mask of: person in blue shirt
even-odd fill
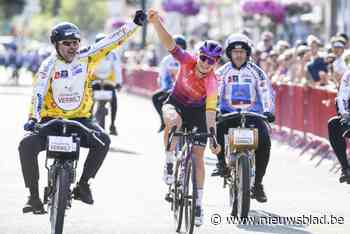
[[[219,79],[219,105],[220,113],[223,114],[237,111],[237,108],[266,115],[268,122],[274,122],[274,96],[271,84],[264,71],[250,59],[252,51],[252,44],[249,38],[242,34],[232,34],[226,41],[225,52],[230,61],[219,68],[216,72]],[[267,198],[263,188],[262,181],[264,175],[268,164],[271,144],[268,130],[265,122],[260,118],[248,116],[246,122],[247,126],[253,126],[258,129],[258,134],[259,140],[258,147],[256,151],[256,172],[255,183],[252,190],[252,197],[261,202],[266,202]],[[234,128],[240,126],[240,120],[236,118],[217,123],[217,136],[218,144],[225,145],[224,135],[227,134],[229,128]],[[227,172],[225,160],[225,153],[223,149],[218,155],[218,161],[217,168],[212,175],[215,176],[219,175],[224,177]]]
[[[162,109],[163,103],[168,97],[171,90],[172,90],[175,79],[175,76],[178,70],[179,66],[178,62],[174,59],[172,55],[167,55],[169,56],[164,57],[160,63],[159,68],[159,77],[160,89],[153,94],[152,99],[153,104],[156,110],[160,117],[161,125],[158,131],[159,133],[163,130],[165,126],[162,114]],[[174,36],[175,43],[183,49],[187,49],[187,43],[185,37],[181,35]]]

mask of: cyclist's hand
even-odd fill
[[[34,118],[32,118],[28,120],[24,125],[24,130],[27,131],[33,131],[36,123],[37,123],[37,120]]]
[[[120,84],[116,84],[115,88],[118,92],[122,89],[122,85]]]
[[[152,9],[151,8],[148,12],[148,22],[153,23],[160,22],[161,20],[159,15],[157,11]]]
[[[270,122],[271,123],[275,121],[275,117],[273,113],[269,112],[264,112],[263,115],[267,117],[268,122]]]
[[[138,25],[140,26],[144,26],[147,20],[147,16],[145,12],[142,10],[137,10],[134,17],[133,22]]]
[[[213,154],[219,154],[221,150],[221,148],[220,144],[217,144],[215,148],[213,144],[210,144],[210,149]]]

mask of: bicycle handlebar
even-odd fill
[[[256,117],[260,118],[267,121],[267,117],[264,115],[258,113],[247,111],[238,111],[236,112],[232,112],[224,114],[219,117],[219,119],[224,120],[224,119],[228,119],[243,116],[241,115]]]
[[[210,133],[197,133],[197,129],[192,130],[194,131],[186,132],[180,131],[176,131],[177,127],[178,126],[173,126],[171,130],[169,131],[169,135],[166,149],[167,149],[168,152],[170,148],[170,146],[174,136],[183,136],[188,137],[194,139],[201,137],[209,137],[213,139],[213,145],[216,149],[217,145],[217,141],[214,128],[212,127],[209,129]]]
[[[257,117],[263,120],[267,125],[270,130],[271,128],[271,126],[269,122],[267,117],[265,115],[249,111],[243,110],[239,111],[237,111],[224,114],[218,117],[217,123],[218,122],[222,122],[226,120],[235,118],[240,117],[244,115],[244,116]]]
[[[87,135],[91,136],[103,146],[105,146],[105,143],[96,136],[97,132],[98,134],[99,132],[93,129],[91,129],[87,127],[81,123],[77,121],[73,120],[69,120],[58,118],[57,119],[53,119],[48,121],[48,122],[41,124],[37,123],[35,126],[34,132],[44,135],[49,135],[47,134],[43,134],[44,130],[53,125],[58,124],[60,125],[69,127],[72,126],[78,127],[84,131]]]

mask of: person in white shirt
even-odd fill
[[[340,81],[343,75],[346,71],[348,69],[343,56],[345,50],[346,42],[343,37],[337,36],[333,37],[331,39],[332,52],[335,54],[336,58],[334,62],[333,63],[333,68],[335,76],[337,83],[340,83]]]
[[[119,91],[121,90],[123,80],[122,75],[121,59],[119,53],[115,50],[113,50],[96,66],[93,72],[93,75],[95,79],[92,85],[94,90],[102,89],[100,80],[103,80],[103,89],[110,90],[112,91],[111,110],[111,114],[110,135],[118,135],[115,123],[117,111],[117,99],[116,90]],[[95,42],[96,43],[105,38],[107,34],[100,33],[96,35]]]

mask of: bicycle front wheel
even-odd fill
[[[54,234],[62,234],[63,230],[65,211],[67,206],[67,202],[69,198],[70,194],[69,188],[70,186],[69,173],[66,169],[60,168],[57,171],[54,188],[54,192],[51,198],[50,211],[51,233]]]
[[[182,182],[180,177],[181,171],[181,160],[176,160],[175,171],[175,181],[170,190],[172,194],[171,196],[172,198],[171,210],[173,211],[173,214],[175,222],[176,228],[176,232],[180,232],[182,223],[183,213],[183,198],[182,200],[183,194],[181,188],[181,184]]]
[[[241,217],[241,218],[245,218],[249,216],[248,215],[250,207],[250,167],[249,162],[248,155],[242,153],[239,158],[238,160],[238,164],[236,181],[237,195],[237,200],[233,203],[237,203],[233,205],[233,210],[237,208],[237,215]]]
[[[195,158],[192,154],[191,158],[191,161],[190,159],[187,165],[185,177],[184,196],[185,219],[186,233],[191,234],[193,233],[194,227],[195,213],[197,197],[197,192],[196,171],[196,165]]]

